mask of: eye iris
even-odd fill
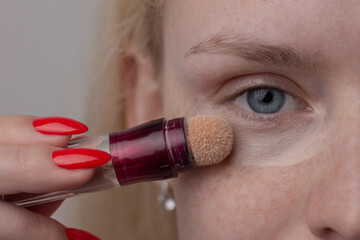
[[[268,114],[274,113],[280,110],[283,105],[284,105],[285,99],[285,93],[282,91],[277,89],[271,88],[262,88],[260,89],[256,89],[250,90],[247,94],[247,101],[250,107],[254,112]]]

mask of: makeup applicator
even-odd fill
[[[108,189],[124,185],[140,182],[156,180],[162,180],[170,178],[177,177],[179,172],[184,172],[199,167],[214,165],[222,161],[228,156],[232,149],[233,139],[232,129],[228,123],[222,119],[214,116],[196,116],[188,119],[180,118],[170,120],[160,119],[151,121],[129,129],[103,136],[88,137],[75,140],[69,142],[68,147],[69,151],[78,148],[93,148],[109,153],[109,157],[110,161],[100,167],[96,168],[95,173],[91,179],[83,185],[74,189],[43,194],[32,194],[22,193],[14,195],[5,196],[5,200],[12,202],[16,205],[25,207],[63,199],[84,193]]]

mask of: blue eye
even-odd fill
[[[262,89],[257,89],[251,90],[247,92],[247,100],[248,104],[253,111],[257,113],[269,114],[278,112],[284,104],[285,100],[285,93],[282,91],[277,89],[271,88],[260,88]]]
[[[237,106],[251,112],[262,114],[273,114],[275,113],[289,111],[302,109],[306,109],[306,103],[280,89],[263,87],[264,88],[259,88],[251,89],[239,95],[235,98],[233,98],[232,103]]]

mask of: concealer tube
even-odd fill
[[[103,136],[87,137],[74,140],[69,142],[68,148],[78,148],[82,147],[98,149],[107,152],[111,154],[111,160],[107,163],[100,167],[96,168],[95,173],[91,179],[83,185],[74,189],[42,194],[34,194],[22,193],[3,196],[3,200],[8,201],[18,206],[26,207],[64,199],[85,193],[103,190],[144,181],[162,180],[170,178],[177,177],[179,172],[187,171],[194,168],[193,159],[192,155],[188,148],[185,131],[185,122],[184,117],[170,120],[160,119],[148,122],[138,126],[122,131]]]

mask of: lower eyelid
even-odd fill
[[[285,127],[289,126],[293,126],[299,122],[304,121],[305,118],[307,122],[314,117],[306,112],[295,111],[273,114],[255,114],[251,112],[241,109],[234,109],[235,107],[229,103],[227,103],[220,108],[216,109],[220,111],[219,114],[236,127],[242,128],[246,128],[252,131],[267,131]]]
[[[243,119],[261,123],[262,124],[269,122],[275,122],[279,121],[281,117],[280,114],[261,114],[253,112],[251,112],[233,105],[232,103],[225,103],[223,107],[219,108],[224,116],[235,119],[239,118],[239,117]]]
[[[243,126],[246,126],[260,130],[266,130],[283,126],[286,124],[292,124],[296,121],[303,118],[312,118],[310,114],[314,111],[311,107],[304,102],[304,109],[284,112],[280,112],[272,114],[261,114],[253,112],[240,108],[236,106],[230,102],[220,103],[216,109],[219,113],[219,114],[227,119],[235,125],[239,124]]]

